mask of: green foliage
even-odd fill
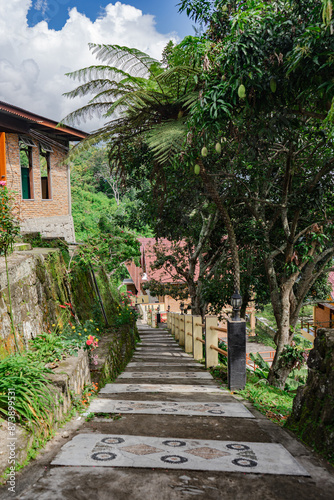
[[[138,317],[138,314],[135,308],[131,307],[131,298],[130,300],[131,291],[126,293],[121,293],[121,300],[119,305],[117,308],[117,312],[113,322],[114,326],[118,327],[124,325],[133,325],[136,321]]]
[[[249,400],[254,404],[255,408],[272,420],[280,425],[284,424],[288,416],[291,414],[293,401],[293,395],[287,392],[268,385],[259,384],[259,378],[255,375],[249,375],[248,378],[245,389],[237,393]]]
[[[267,379],[269,372],[269,365],[263,358],[260,353],[250,353],[250,357],[255,364],[256,365],[257,365],[254,371],[255,375],[256,375],[261,379]]]
[[[0,184],[0,255],[4,255],[6,256],[11,249],[16,238],[20,231],[18,216],[18,208],[15,204],[15,193],[11,192],[5,185],[5,181],[1,181]]]
[[[69,356],[77,355],[80,349],[88,350],[90,353],[93,348],[96,348],[100,330],[97,325],[93,320],[88,320],[81,324],[74,325],[71,323],[63,327],[53,325],[54,330],[47,333],[43,333],[29,341],[29,350],[26,354],[30,361],[42,362],[51,364],[61,360]]]
[[[13,400],[13,404],[18,421],[22,425],[32,431],[31,425],[36,423],[46,436],[50,429],[52,415],[55,402],[51,387],[45,375],[51,371],[44,367],[44,363],[34,360],[22,355],[14,355],[0,361],[0,414],[4,417],[8,417],[8,398],[11,391],[15,392],[15,400]]]

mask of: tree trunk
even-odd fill
[[[272,385],[284,389],[286,380],[292,368],[284,364],[284,360],[281,360],[280,357],[285,345],[290,345],[293,337],[293,334],[290,329],[290,301],[291,283],[287,284],[281,285],[280,304],[280,315],[278,323],[278,328],[276,336],[276,341],[277,347],[274,359],[268,375],[268,382]]]
[[[201,160],[199,160],[200,170],[200,174],[204,184],[207,190],[209,195],[215,204],[225,225],[228,236],[229,247],[231,252],[234,275],[234,286],[235,290],[240,291],[240,266],[238,248],[235,234],[231,219],[227,210],[224,206],[222,202],[219,194],[215,187],[212,183],[210,178],[207,174],[203,164]]]

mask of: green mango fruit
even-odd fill
[[[197,163],[194,168],[194,173],[197,175],[199,175],[200,171],[200,167]]]
[[[275,78],[271,78],[270,83],[270,88],[273,93],[275,93],[277,88],[277,84]]]
[[[246,90],[244,85],[242,84],[241,84],[238,89],[238,95],[240,99],[244,99],[246,96]]]
[[[203,147],[201,151],[201,155],[204,157],[206,157],[208,155],[208,151],[206,147]]]
[[[220,143],[216,143],[215,148],[217,153],[220,154],[221,152],[221,145]]]

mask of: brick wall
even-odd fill
[[[38,147],[32,147],[33,161],[33,199],[27,200],[22,200],[21,187],[21,175],[18,136],[17,134],[6,134],[6,152],[7,174],[7,186],[17,192],[17,198],[20,208],[20,216],[22,220],[38,217],[48,217],[65,216],[70,214],[69,206],[68,191],[67,166],[61,163],[64,157],[64,153],[55,148],[50,157],[51,165],[51,193],[52,199],[42,199],[41,182],[41,176],[39,160],[39,152]],[[37,144],[36,140],[33,141]]]

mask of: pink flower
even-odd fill
[[[86,342],[86,343],[88,346],[92,344],[94,342],[90,339],[89,338]]]
[[[4,187],[5,185],[6,187],[6,181],[0,181],[0,186]]]

